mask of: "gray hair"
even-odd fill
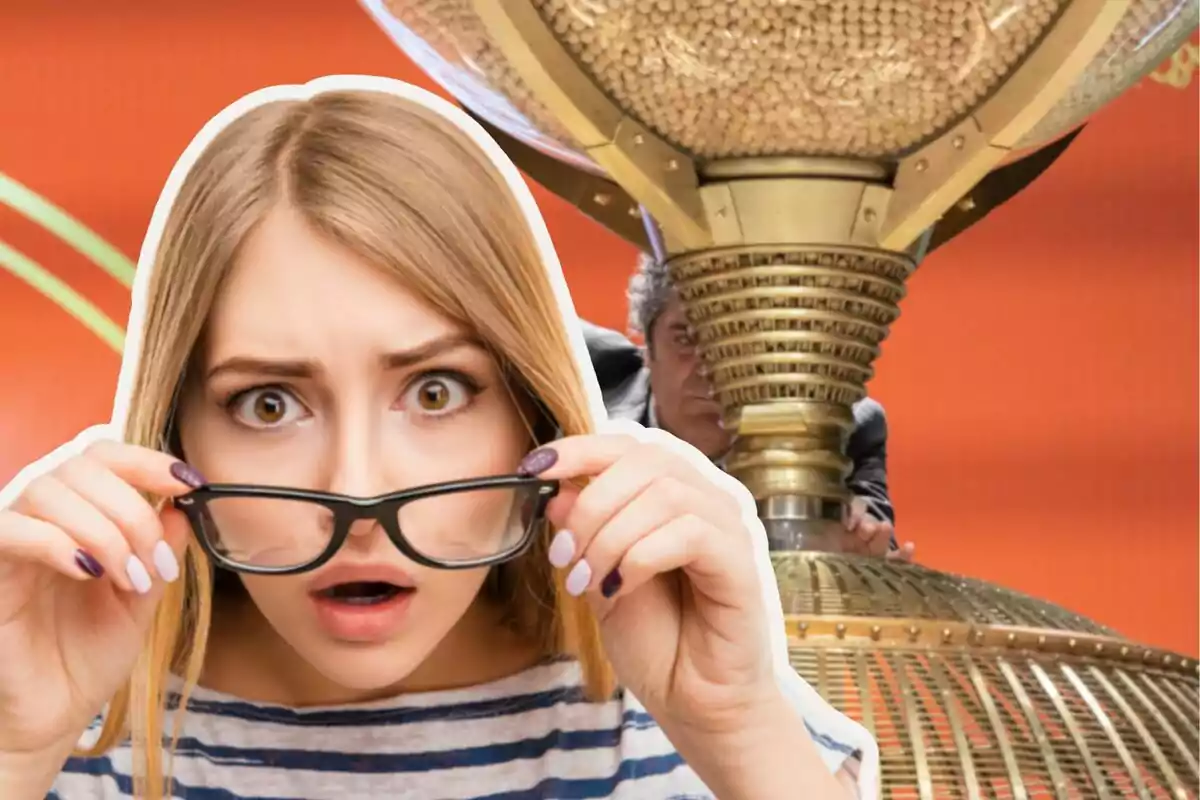
[[[649,345],[650,330],[668,302],[673,285],[667,264],[646,253],[639,253],[636,271],[629,281],[627,292],[628,308],[628,325],[632,333],[641,335]]]

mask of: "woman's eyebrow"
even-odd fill
[[[449,334],[435,337],[413,347],[388,353],[381,357],[383,365],[386,369],[401,369],[413,366],[458,349],[482,349],[482,345],[476,338],[459,334]]]
[[[228,373],[251,375],[264,375],[283,378],[302,379],[310,378],[321,370],[315,362],[304,360],[279,360],[248,356],[235,356],[224,360],[212,367],[206,374],[206,380],[211,380],[218,375]]]
[[[266,357],[246,355],[236,355],[221,361],[208,370],[205,380],[211,380],[218,375],[228,373],[286,378],[299,380],[312,378],[322,372],[320,363],[310,360],[274,359]],[[482,345],[476,338],[456,333],[433,337],[412,347],[386,353],[379,358],[384,369],[401,369],[411,367],[452,351],[466,348],[483,349]]]

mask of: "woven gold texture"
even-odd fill
[[[791,663],[826,699],[870,728],[880,744],[886,797],[896,798],[1196,798],[1199,708],[1196,661],[1136,644],[1091,621],[1034,598],[974,580],[866,558],[808,553],[773,556],[792,639]]]

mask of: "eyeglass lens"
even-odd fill
[[[538,501],[537,487],[530,486],[476,488],[407,501],[395,511],[397,527],[412,548],[427,558],[447,563],[464,562],[492,557],[508,552],[521,543],[529,529]],[[203,534],[215,550],[234,563],[252,567],[285,568],[300,566],[318,559],[329,546],[336,532],[335,511],[319,503],[304,500],[246,496],[209,497],[202,522]],[[377,526],[369,519],[355,521],[350,530],[351,537],[372,531]]]

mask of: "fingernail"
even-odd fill
[[[558,452],[552,448],[540,448],[531,452],[522,460],[516,470],[519,475],[530,477],[540,474],[555,464],[558,458]]]
[[[164,541],[160,540],[155,546],[152,553],[154,566],[159,575],[168,583],[175,581],[180,576],[180,569],[178,561],[170,546]]]
[[[207,481],[196,469],[181,461],[177,461],[171,465],[170,469],[171,475],[184,484],[194,489],[198,489],[206,485]]]
[[[850,532],[854,531],[858,523],[858,519],[854,513],[852,506],[848,505],[842,506],[842,522],[845,529]]]
[[[552,566],[561,569],[568,565],[574,555],[574,544],[573,537],[569,531],[561,530],[553,538],[548,551],[548,557]]]
[[[603,580],[601,586],[601,594],[607,599],[611,599],[620,589],[623,583],[623,579],[618,569],[614,568]]]
[[[74,558],[75,564],[85,573],[94,578],[99,578],[103,576],[104,572],[103,566],[90,554],[80,548],[76,552]]]
[[[149,592],[152,584],[150,575],[141,560],[136,557],[131,555],[128,560],[126,566],[126,573],[135,591],[140,594],[145,594]]]
[[[591,581],[592,573],[591,569],[586,560],[580,560],[570,572],[565,582],[565,588],[569,595],[577,597],[583,593],[588,587]]]

